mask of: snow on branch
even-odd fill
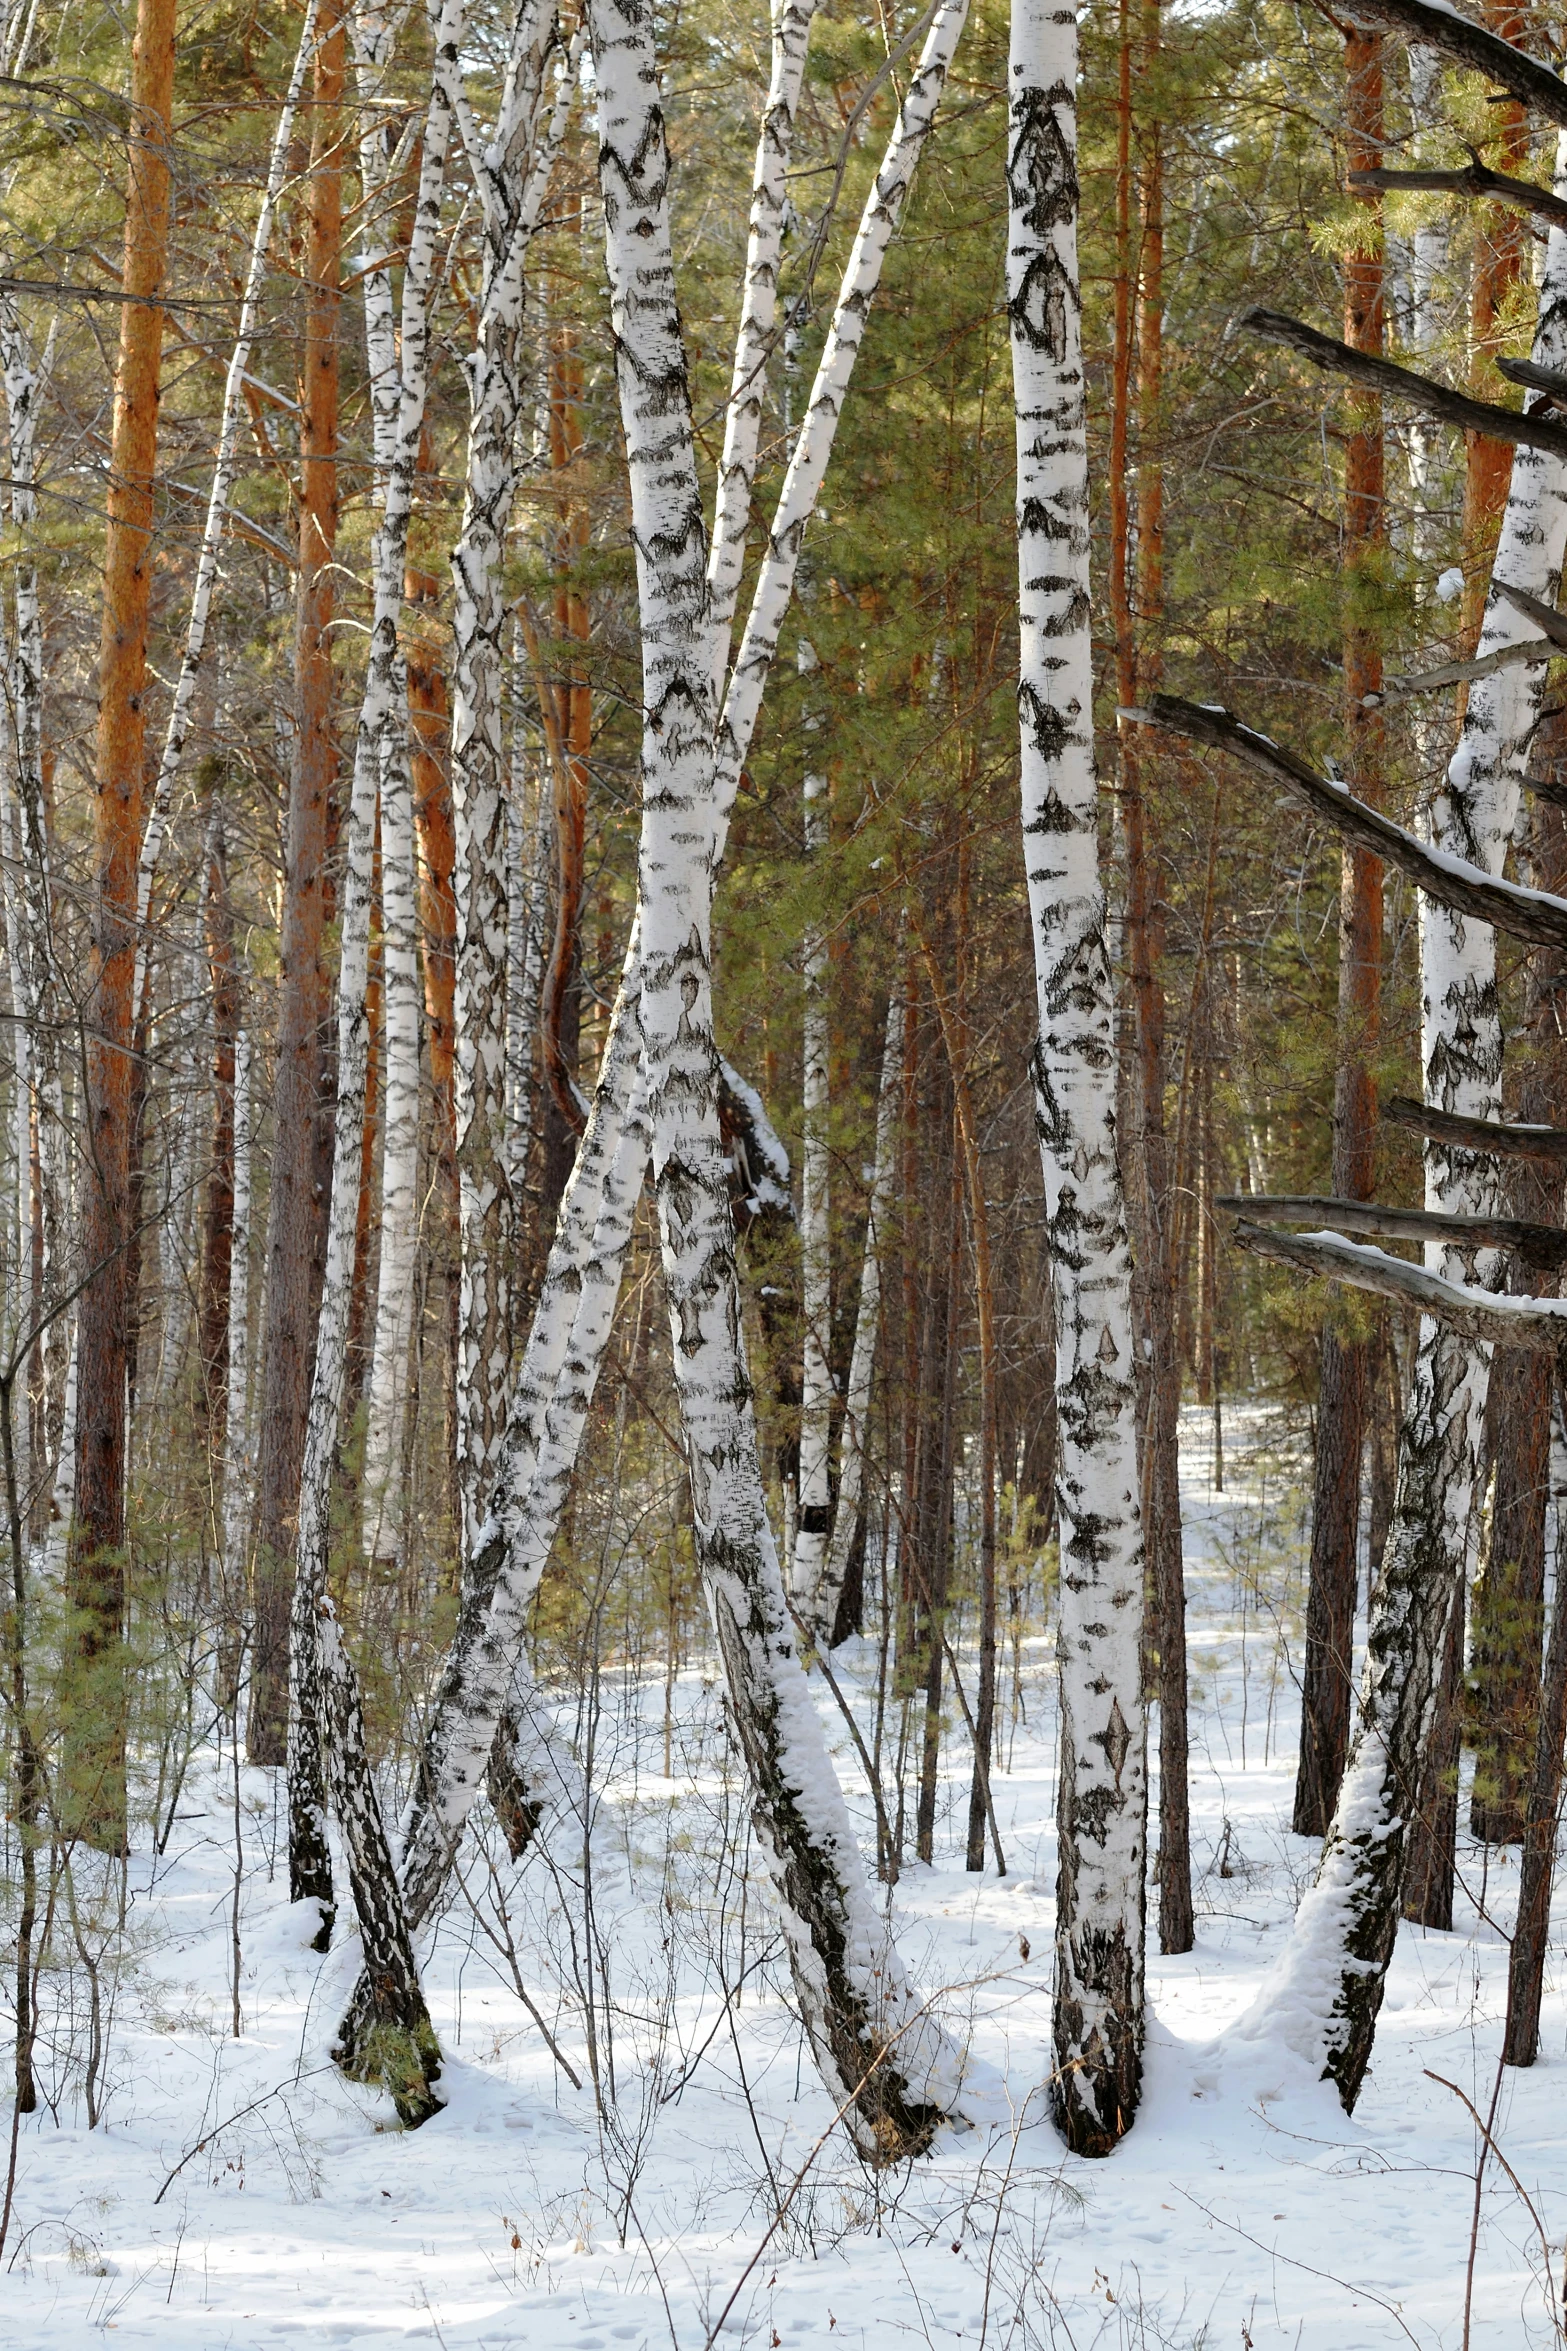
[[[1146,708],[1124,714],[1227,752],[1278,783],[1333,828],[1348,845],[1382,858],[1410,878],[1430,899],[1534,945],[1567,947],[1567,900],[1495,878],[1476,865],[1430,847],[1355,798],[1346,787],[1320,776],[1302,760],[1247,726],[1221,705],[1198,705],[1174,696],[1155,694]]]
[[[1530,1299],[1494,1293],[1448,1280],[1407,1261],[1326,1231],[1307,1235],[1277,1233],[1242,1218],[1232,1234],[1236,1245],[1257,1256],[1415,1307],[1473,1341],[1561,1356],[1567,1348],[1567,1301]]]
[[[1512,1249],[1533,1271],[1555,1271],[1567,1263],[1567,1229],[1509,1218],[1432,1212],[1330,1196],[1232,1195],[1218,1198],[1217,1207],[1257,1222],[1269,1224],[1302,1224],[1418,1242],[1448,1242],[1476,1248]]]

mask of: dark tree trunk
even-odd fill
[[[1444,1931],[1451,1931],[1455,1882],[1465,1634],[1464,1594],[1460,1591],[1453,1605],[1409,1835],[1402,1915],[1413,1922]]]
[[[85,1007],[87,1137],[81,1261],[89,1276],[79,1304],[75,1511],[66,1560],[73,1726],[63,1787],[69,1828],[108,1852],[123,1851],[126,1835],[124,1656],[126,1457],[132,1213],[130,1167],[137,1092],[133,1075],[137,878],[143,812],[148,636],[153,578],[154,501],[163,313],[156,303],[164,284],[169,236],[175,15],[173,0],[139,0],[131,66],[129,185],[111,446],[103,595],[93,849],[96,880]]]
[[[332,652],[333,564],[337,523],[338,348],[344,132],[339,113],[345,86],[345,40],[340,0],[327,0],[314,69],[314,108],[305,274],[309,286],[300,421],[302,489],[295,653],[295,733],[286,834],[278,1046],[273,1085],[273,1141],[266,1255],[266,1303],[255,1537],[253,1679],[246,1741],[252,1762],[279,1766],[286,1761],[292,1564],[317,1313],[323,1272],[331,1150],[325,1134],[329,992],[325,937],[329,808],[337,770]]]

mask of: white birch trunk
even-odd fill
[[[352,1664],[337,1632],[326,1591],[330,1490],[344,1373],[359,1187],[368,1039],[366,992],[377,786],[401,755],[407,784],[398,633],[408,518],[428,381],[428,297],[453,120],[449,91],[463,30],[463,0],[444,0],[434,32],[437,63],[424,128],[420,181],[404,283],[398,434],[374,556],[375,606],[368,671],[359,722],[339,905],[341,934],[338,998],[338,1092],[326,1263],[306,1430],[291,1616],[291,1698],[288,1763],[291,1897],[320,1902],[325,1933],[331,1921],[331,1873],[324,1815],[323,1734],[373,1988],[370,2012],[342,2061],[351,2070],[374,2069],[381,2046],[403,2053],[387,2059],[387,2081],[405,2056],[412,2065],[429,2033],[416,1976],[396,1961],[409,1945],[363,1742]],[[373,1951],[391,1955],[379,1972]]]
[[[619,1184],[640,1186],[642,1161],[630,1162],[634,1139],[626,1131],[631,1083],[620,1057],[633,1049],[639,958],[634,934],[612,1018],[592,1117],[561,1210],[522,1375],[513,1400],[488,1529],[475,1542],[473,1583],[426,1733],[416,1798],[403,1848],[411,1913],[423,1917],[454,1855],[468,1808],[479,1791],[531,1596],[550,1549],[618,1293],[622,1258],[607,1259],[595,1228],[605,1196],[605,1170],[617,1168],[606,1218],[623,1252],[636,1196],[622,1202]],[[948,0],[933,24],[860,222],[809,409],[786,475],[717,739],[710,861],[715,873],[722,856],[730,813],[793,587],[804,531],[817,497],[880,269],[966,13],[967,0]],[[568,1345],[572,1370],[556,1436],[556,1459],[537,1504],[528,1487],[539,1444],[538,1427]],[[581,1284],[580,1329],[572,1330],[571,1298]]]
[[[1039,1004],[1036,1096],[1050,1236],[1057,1338],[1058,1492],[1061,1529],[1061,1756],[1052,2105],[1067,2142],[1081,2154],[1107,2154],[1134,2119],[1140,2095],[1143,2039],[1146,1787],[1141,1661],[1144,1569],[1138,1505],[1129,1254],[1116,1142],[1115,990],[1106,951],[1092,727],[1088,491],[1077,247],[1076,20],[1046,0],[1013,0],[1009,81],[1009,305],[1017,427],[1022,821]]]
[[[9,665],[13,804],[10,811],[13,890],[7,909],[17,1030],[19,1210],[26,1218],[23,1262],[31,1267],[34,1206],[42,1224],[44,1297],[63,1284],[68,1229],[65,1193],[66,1128],[61,1082],[49,847],[42,770],[43,641],[36,566],[24,551],[15,576],[15,637]],[[0,354],[6,390],[11,520],[24,539],[37,523],[34,471],[38,406],[53,356],[54,329],[37,363],[11,298],[0,296]],[[44,1461],[28,1463],[27,1486],[36,1478],[47,1490],[51,1461],[57,1462],[69,1340],[64,1319],[53,1322],[42,1343],[45,1374]],[[37,1121],[39,1200],[32,1201],[31,1128]]]
[[[1256,2003],[1235,2029],[1242,2040],[1279,2036],[1336,2084],[1346,2109],[1352,2109],[1365,2076],[1398,1927],[1413,1793],[1417,1788],[1450,1616],[1462,1585],[1480,1468],[1490,1351],[1427,1319],[1422,1322],[1400,1441],[1398,1493],[1377,1586],[1351,1747],[1317,1882],[1300,1907],[1291,1941]],[[1499,1115],[1503,1051],[1493,930],[1421,898],[1422,1043],[1426,1101],[1440,1108],[1493,1120]],[[1518,664],[1472,685],[1460,741],[1430,815],[1432,846],[1499,874],[1515,824],[1527,750],[1546,679],[1544,666]],[[1517,449],[1478,649],[1481,656],[1528,637],[1533,628],[1495,588],[1497,578],[1554,604],[1567,542],[1567,465],[1542,451]],[[1494,1159],[1426,1142],[1426,1205],[1448,1213],[1495,1213]],[[1533,349],[1536,363],[1559,370],[1567,365],[1567,234],[1552,229]],[[1461,1281],[1467,1272],[1459,1250],[1427,1249],[1429,1267]],[[1567,187],[1567,133],[1556,150],[1556,186]],[[1498,1260],[1484,1252],[1479,1277],[1494,1287]]]
[[[765,1499],[744,1352],[726,1170],[717,1114],[718,1061],[712,1033],[713,721],[706,551],[670,243],[667,151],[648,21],[601,0],[589,12],[599,90],[600,171],[617,372],[630,478],[643,644],[643,820],[639,868],[640,1024],[663,1261],[692,1497],[696,1549],[721,1647],[734,1726],[748,1766],[759,1832],[769,1856],[798,1998],[818,2063],[859,2144],[873,2160],[894,2161],[925,2147],[958,2093],[958,2064],[943,2035],[921,2014],[874,1901],[793,1641]]]
[[[766,365],[776,326],[778,278],[787,210],[787,180],[794,128],[816,0],[773,0],[770,82],[754,166],[747,257],[708,562],[715,701],[722,696],[734,617],[743,570],[763,406]]]
[[[791,1562],[791,1582],[796,1600],[804,1607],[820,1585],[831,1523],[831,1421],[834,1392],[829,1356],[831,1331],[830,1160],[829,1146],[830,1074],[827,944],[814,923],[807,931],[802,948],[803,1014],[803,1121],[801,1207],[803,1346],[797,1515]],[[811,864],[821,866],[828,848],[827,777],[810,772],[804,779],[806,852]]]
[[[508,1183],[514,1203],[524,1196],[533,1131],[536,1044],[543,963],[543,914],[548,894],[549,802],[546,793],[536,788],[530,796],[526,742],[521,715],[520,677],[523,670],[520,629],[513,642],[512,748],[507,818],[508,933],[506,1028],[507,1098],[505,1123]]]
[[[515,1242],[506,1131],[509,898],[507,862],[508,772],[504,735],[504,638],[507,608],[500,574],[517,479],[517,440],[523,393],[519,348],[528,250],[575,95],[581,34],[558,59],[553,101],[544,120],[549,63],[558,41],[552,8],[541,0],[520,10],[494,137],[485,142],[465,118],[464,135],[482,206],[484,259],[478,336],[467,363],[470,403],[466,499],[461,533],[451,559],[455,592],[452,769],[457,901],[455,1110],[461,1262],[457,1378],[457,1460],[465,1562],[470,1559],[505,1429],[511,1352],[510,1281]]]
[[[252,240],[237,333],[226,378],[212,482],[196,570],[184,650],[139,854],[137,882],[137,938],[134,1000],[139,1015],[147,985],[148,965],[146,930],[151,894],[166,836],[171,795],[188,737],[191,709],[204,658],[212,597],[237,460],[239,427],[274,223],[303,83],[315,51],[316,0],[307,0],[298,53],[274,134],[263,198]]]
[[[830,1639],[837,1616],[863,1497],[875,1363],[879,1339],[884,1233],[891,1210],[897,1172],[904,1038],[904,1008],[895,992],[888,1007],[878,1101],[874,1160],[857,1315],[840,1440],[838,1488],[830,1540],[819,1586],[801,1600],[823,1642]]]

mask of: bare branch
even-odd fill
[[[1411,676],[1387,676],[1381,693],[1363,696],[1364,705],[1371,707],[1489,676],[1507,666],[1550,659],[1561,650],[1552,640],[1543,638],[1516,641],[1474,659],[1449,662],[1431,670]]]
[[[1531,182],[1514,179],[1491,170],[1477,159],[1461,169],[1437,170],[1405,170],[1375,169],[1348,172],[1348,184],[1352,190],[1372,192],[1440,192],[1493,200],[1560,225],[1567,225],[1567,200]]]
[[[1220,1197],[1215,1205],[1259,1223],[1301,1224],[1418,1242],[1437,1241],[1478,1248],[1513,1249],[1532,1270],[1552,1273],[1567,1263],[1567,1229],[1506,1218],[1437,1213],[1329,1196],[1238,1195]]]
[[[1567,376],[1557,370],[1543,366],[1531,360],[1500,357],[1493,361],[1499,371],[1507,380],[1525,388],[1544,393],[1559,407],[1567,406]]]
[[[1355,798],[1347,789],[1320,776],[1303,761],[1245,725],[1222,706],[1195,704],[1159,693],[1145,709],[1123,713],[1177,734],[1227,751],[1283,787],[1354,847],[1374,854],[1401,871],[1431,899],[1532,944],[1567,947],[1567,901],[1493,877],[1475,865],[1433,850]]]
[[[1493,583],[1496,593],[1513,605],[1515,609],[1534,622],[1556,647],[1567,650],[1567,617],[1535,596],[1500,579],[1495,579]]]
[[[1399,33],[1412,43],[1438,50],[1512,94],[1552,123],[1567,127],[1567,86],[1555,73],[1506,40],[1464,16],[1444,0],[1355,0],[1355,21]]]
[[[1567,1130],[1535,1125],[1508,1125],[1432,1108],[1405,1096],[1386,1097],[1381,1106],[1381,1121],[1457,1147],[1501,1156],[1521,1157],[1567,1166]]]
[[[1241,315],[1239,326],[1263,339],[1292,349],[1313,364],[1390,399],[1405,402],[1437,420],[1502,441],[1539,448],[1558,457],[1567,458],[1567,424],[1476,400],[1391,362],[1361,352],[1282,313],[1254,306]]]
[[[1236,1245],[1259,1257],[1416,1307],[1473,1341],[1546,1353],[1560,1362],[1567,1347],[1567,1302],[1529,1301],[1494,1294],[1447,1281],[1417,1265],[1335,1235],[1279,1234],[1242,1220],[1232,1234]]]

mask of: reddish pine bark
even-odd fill
[[[89,1146],[83,1184],[83,1261],[92,1272],[79,1306],[76,1495],[66,1572],[74,1664],[83,1676],[66,1779],[72,1825],[105,1850],[123,1850],[126,1832],[124,1691],[121,1652],[125,1558],[131,1140],[135,1106],[132,1060],[137,870],[143,810],[148,634],[153,575],[154,503],[163,313],[155,304],[163,289],[168,252],[175,19],[174,0],[140,0],[132,53],[130,155],[123,272],[124,291],[112,421],[100,662],[94,836],[95,882],[87,991],[85,1077]]]

